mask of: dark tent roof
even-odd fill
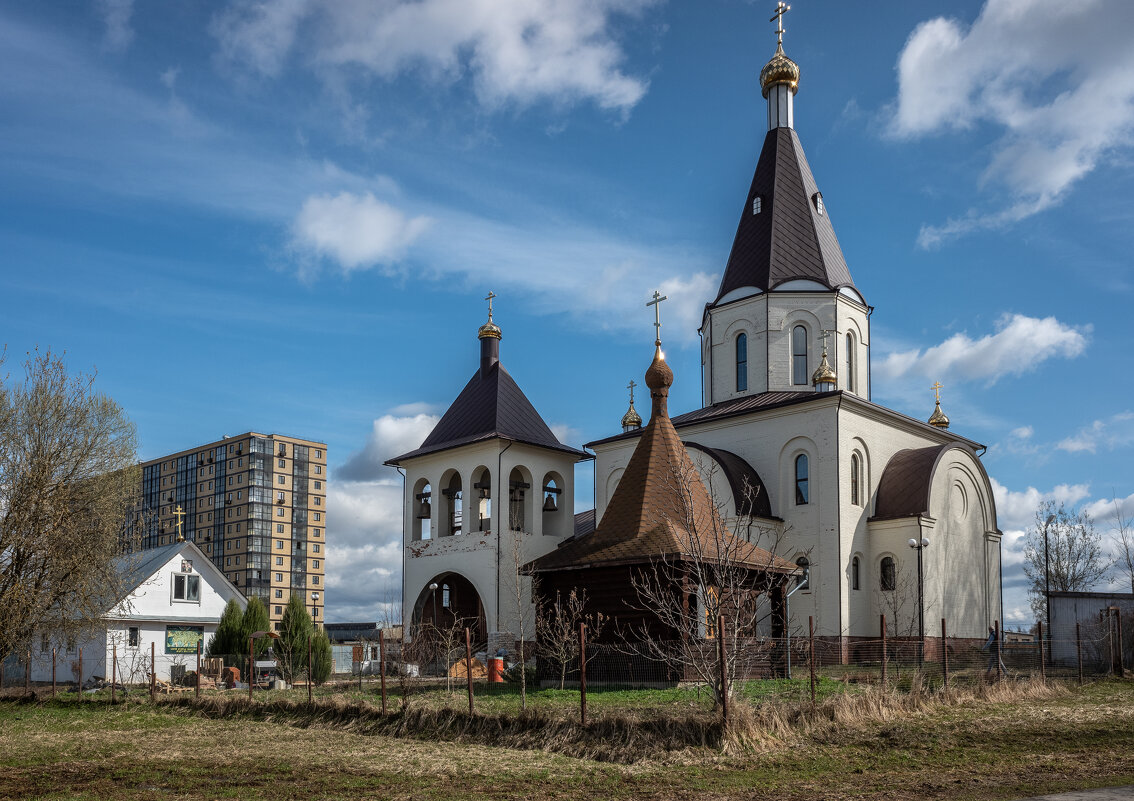
[[[498,438],[539,446],[585,457],[583,451],[561,444],[507,371],[497,362],[484,371],[478,369],[426,439],[419,448],[389,460],[386,464],[396,465],[407,459],[489,439]]]
[[[815,281],[831,289],[854,285],[827,212],[819,213],[816,201],[818,189],[795,130],[780,126],[767,133],[741,217],[725,271],[715,303],[731,291],[748,286],[767,292],[786,281],[800,278]],[[761,199],[760,213],[753,214],[753,200],[756,196]]]

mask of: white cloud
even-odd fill
[[[1045,360],[1056,357],[1072,358],[1081,354],[1086,348],[1090,325],[1077,328],[1060,322],[1053,317],[1035,318],[1019,314],[1005,314],[996,322],[997,331],[974,340],[964,332],[954,334],[943,342],[928,349],[889,353],[875,365],[875,374],[882,378],[895,379],[912,375],[930,379],[971,381],[986,380],[990,385],[1005,375],[1019,375],[1034,370]]]
[[[408,247],[431,225],[428,217],[409,217],[398,209],[378,199],[372,193],[357,194],[341,192],[336,195],[323,194],[306,198],[292,225],[292,244],[296,251],[334,259],[344,271],[380,266],[389,266],[401,261]]]
[[[1034,430],[1032,426],[1023,426],[1012,430],[1009,435],[1018,440],[1030,440],[1034,433]]]
[[[172,92],[175,90],[177,80],[180,73],[180,67],[169,67],[161,73],[159,77],[161,82],[166,88]]]
[[[97,0],[97,8],[103,19],[105,28],[103,40],[103,46],[107,51],[120,52],[126,49],[133,40],[134,32],[130,23],[133,10],[133,0]]]
[[[257,0],[238,0],[213,20],[212,32],[219,42],[221,57],[268,77],[278,75],[294,49],[302,49],[315,66],[348,72],[362,70],[389,80],[412,70],[433,82],[451,82],[468,75],[482,104],[492,107],[510,103],[524,105],[545,99],[564,104],[588,99],[602,108],[628,112],[646,92],[647,82],[622,72],[623,53],[612,32],[612,18],[637,15],[656,0],[424,0],[375,3],[370,0],[290,0],[272,4]],[[305,33],[302,41],[296,35],[301,24]]]
[[[1111,498],[1098,499],[1084,506],[1084,510],[1098,523],[1117,529],[1117,515],[1119,511],[1128,522],[1134,521],[1134,492],[1124,498],[1116,495]]]
[[[381,620],[386,609],[400,601],[401,561],[402,488],[400,478],[395,475],[394,480],[359,481],[336,480],[328,484],[326,578],[328,619],[335,621],[354,620]]]
[[[1029,486],[1024,491],[1013,491],[1000,484],[996,479],[990,477],[996,508],[999,527],[1006,533],[1016,531],[1022,536],[1023,530],[1034,524],[1034,513],[1044,501],[1050,500],[1072,506],[1089,497],[1089,484],[1061,484],[1045,492]]]
[[[1115,415],[1107,420],[1096,420],[1090,425],[1062,440],[1055,446],[1059,449],[1072,453],[1086,452],[1095,453],[1101,447],[1111,450],[1134,443],[1134,412],[1126,411]]]
[[[923,22],[912,33],[898,59],[898,95],[894,108],[894,129],[896,136],[917,137],[989,123],[999,130],[980,184],[1004,189],[1009,197],[998,212],[973,209],[940,225],[925,225],[919,236],[919,245],[930,248],[949,238],[977,230],[1001,227],[1057,205],[1078,180],[1095,169],[1112,149],[1129,146],[1134,128],[1134,53],[1128,33],[1134,28],[1134,4],[1121,0],[1066,3],[1061,0],[988,0],[971,28],[943,16]]]
[[[408,415],[386,414],[373,421],[372,429],[364,447],[349,456],[343,465],[336,470],[335,479],[359,481],[368,481],[390,476],[393,470],[383,465],[386,460],[418,448],[436,425],[439,419],[437,415],[420,410]],[[400,409],[416,407],[420,404],[405,404]]]

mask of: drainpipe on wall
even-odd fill
[[[494,507],[494,514],[497,518],[496,534],[497,538],[496,557],[496,602],[495,629],[498,633],[501,629],[500,622],[501,590],[500,579],[501,563],[502,519],[501,503],[499,497]],[[512,446],[513,442],[508,442],[507,446],[498,452],[498,468],[497,473],[498,487],[502,490],[508,486],[502,476],[502,455]],[[503,500],[505,508],[511,503],[506,495]]]
[[[406,509],[408,501],[406,497],[407,483],[407,473],[400,467],[396,466],[395,468],[401,475],[403,479],[403,502],[402,519],[403,527],[402,531],[401,556],[401,595],[399,599],[399,606],[402,618],[403,636],[407,628],[405,618],[405,589],[406,583],[405,570],[406,560],[405,531]]]

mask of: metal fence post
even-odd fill
[[[882,685],[885,686],[887,679],[887,647],[886,618],[884,612],[880,617],[881,656],[881,677]]]
[[[580,719],[581,725],[586,726],[587,716],[586,689],[586,636],[585,631],[586,627],[585,623],[580,623],[578,637],[579,637],[580,669]]]
[[[309,705],[313,705],[313,688],[312,649],[312,636],[309,632],[307,639],[307,671],[308,699]]]
[[[1083,670],[1081,646],[1081,630],[1080,623],[1076,621],[1076,649],[1077,663],[1078,681],[1079,685],[1083,685]]]
[[[79,647],[78,652],[78,686],[79,700],[81,700],[82,694],[83,659],[82,647]]]
[[[1043,636],[1044,634],[1042,621],[1037,621],[1037,631],[1040,667],[1041,681],[1046,684],[1046,675],[1045,656],[1044,641]]]
[[[251,701],[253,697],[253,677],[255,668],[254,667],[254,653],[253,649],[254,643],[253,639],[250,635],[249,640],[249,652],[248,673],[246,677],[248,683],[249,697],[249,701]]]
[[[1116,632],[1118,676],[1122,678],[1125,674],[1123,644],[1120,610],[1116,607],[1114,610],[1114,622]]]
[[[116,668],[116,642],[112,646],[112,704],[116,703],[116,685],[117,681]]]
[[[816,688],[815,690],[816,678],[815,656],[814,639],[814,621],[813,616],[809,616],[809,653],[810,675],[810,691],[812,704],[815,704]]]
[[[941,621],[941,646],[943,689],[948,690],[949,671],[947,641],[947,625],[946,618],[943,617]]]
[[[1000,621],[994,621],[995,648],[997,682],[999,683],[1002,679],[1002,655],[1001,644]]]
[[[728,702],[729,690],[727,666],[727,653],[724,626],[724,616],[719,614],[717,622],[717,631],[720,656],[719,660],[722,713],[722,723],[726,730],[728,726]]]
[[[197,643],[196,656],[195,690],[195,698],[199,698],[200,692],[201,654],[202,656],[202,640],[198,639]]]
[[[381,705],[383,716],[387,711],[386,680],[385,671],[386,661],[385,656],[384,633],[380,628],[378,632],[379,644],[380,668],[381,694]]]
[[[152,701],[156,699],[156,643],[151,640],[151,699]]]
[[[30,677],[31,669],[31,662],[32,654],[31,649],[28,649],[26,656],[25,671],[25,693],[30,693],[31,691]]]
[[[471,638],[471,633],[470,628],[465,627],[466,651],[466,665],[467,687],[469,711],[470,717],[474,715],[474,699],[472,669]]]
[[[52,698],[56,697],[56,677],[57,655],[57,648],[53,647],[52,652]]]

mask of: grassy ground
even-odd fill
[[[896,706],[856,717],[838,719],[838,698],[811,714],[806,705],[793,710],[800,720],[824,717],[819,723],[784,729],[752,749],[733,749],[727,756],[716,749],[690,748],[626,765],[608,764],[548,752],[382,735],[324,721],[268,711],[210,720],[204,710],[136,702],[110,707],[101,703],[76,704],[73,698],[41,703],[0,702],[0,798],[325,798],[610,799],[768,799],[1011,798],[1070,789],[1134,783],[1134,683],[1104,682],[1040,698],[998,701],[970,699],[958,704],[929,704],[920,712]],[[666,690],[633,695],[595,693],[590,699],[596,718],[639,701],[654,709],[699,702]],[[533,703],[555,703],[560,690],[533,693]]]

